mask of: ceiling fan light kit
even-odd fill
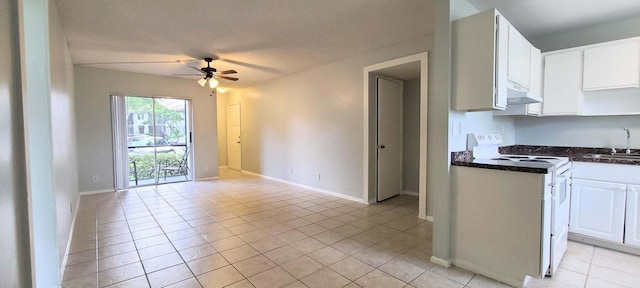
[[[209,81],[210,88],[213,89],[217,87],[219,83],[216,79],[212,78],[210,78]]]
[[[214,89],[218,86],[219,82],[217,79],[224,79],[233,81],[237,81],[238,78],[226,76],[220,76],[226,74],[233,74],[238,73],[234,70],[229,70],[218,72],[216,68],[210,67],[210,63],[214,60],[208,57],[203,60],[207,62],[207,67],[199,68],[188,66],[193,69],[198,71],[204,75],[204,78],[198,80],[197,83],[203,88],[206,84],[208,80],[210,89]]]

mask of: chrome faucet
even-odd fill
[[[628,128],[629,127],[626,127],[622,128],[626,131],[627,135],[626,151],[625,152],[626,154],[630,154],[630,132]]]

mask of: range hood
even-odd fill
[[[543,99],[532,95],[529,93],[528,89],[521,86],[514,82],[508,81],[510,85],[507,85],[507,105],[519,105],[537,103],[542,103]]]

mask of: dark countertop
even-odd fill
[[[551,156],[557,156],[568,157],[570,161],[601,163],[616,164],[633,165],[640,165],[640,160],[607,159],[589,157],[588,154],[611,154],[611,148],[600,148],[578,147],[541,146],[525,145],[512,145],[498,148],[501,154],[517,154],[528,155]],[[631,154],[640,154],[640,150],[636,149],[631,149]],[[620,153],[624,153],[625,149],[623,148],[615,148]]]
[[[529,155],[568,157],[570,161],[633,165],[640,165],[640,160],[602,159],[588,157],[589,154],[611,154],[611,148],[566,147],[550,146],[518,145],[499,147],[500,154]],[[462,166],[511,171],[544,174],[551,172],[555,169],[554,165],[546,163],[518,162],[514,162],[502,160],[473,159],[470,151],[462,151],[458,152],[452,152],[451,159],[452,166]],[[640,150],[632,149],[631,153],[636,154],[640,154]],[[615,148],[618,152],[626,150]]]
[[[516,162],[505,160],[474,159],[473,158],[470,151],[462,151],[460,152],[452,152],[451,164],[454,166],[460,166],[482,168],[508,171],[546,174],[555,170],[555,165],[548,163],[522,162]]]

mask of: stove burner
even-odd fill
[[[509,161],[513,160],[508,158],[502,157],[498,158],[491,158],[491,160],[503,160]]]
[[[506,156],[504,157],[515,159],[527,159],[530,157],[528,156]]]

